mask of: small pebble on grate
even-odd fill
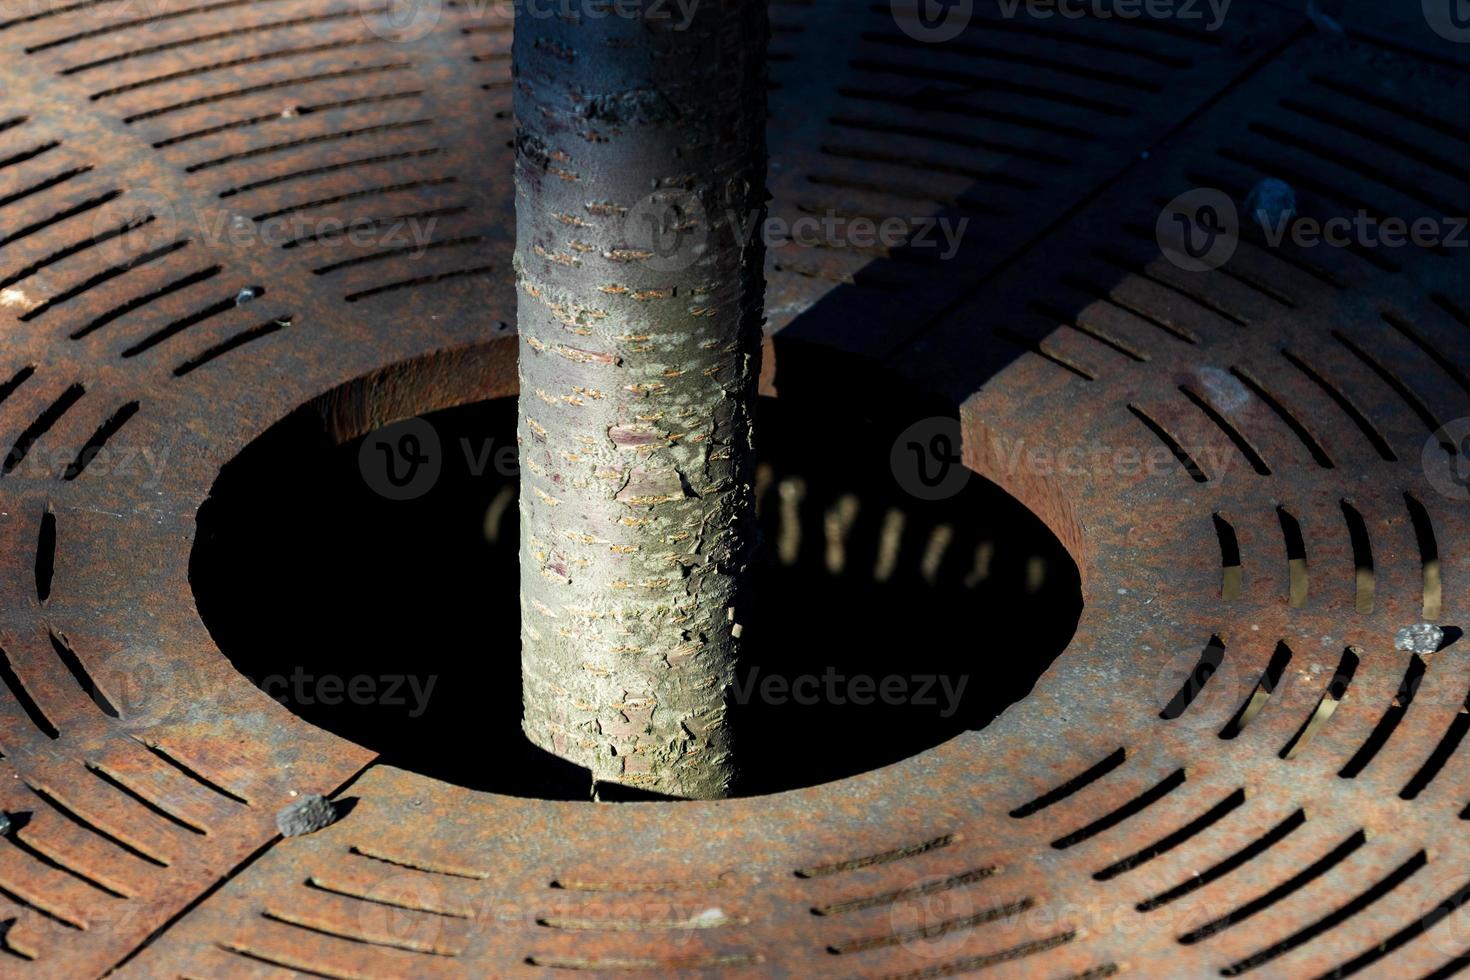
[[[1296,214],[1297,204],[1295,190],[1291,185],[1277,178],[1268,177],[1257,182],[1247,195],[1245,202],[1246,215],[1253,218],[1264,228],[1274,230],[1282,229]]]
[[[278,829],[283,836],[290,837],[305,835],[323,829],[336,821],[338,814],[332,802],[318,794],[309,794],[301,797],[278,812],[276,822]]]
[[[1422,623],[1404,628],[1397,633],[1395,646],[1397,650],[1423,655],[1437,652],[1443,644],[1445,637],[1444,629],[1432,624]]]

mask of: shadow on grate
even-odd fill
[[[279,423],[226,466],[200,516],[190,575],[200,612],[222,650],[241,672],[300,717],[380,753],[385,762],[476,789],[551,799],[588,799],[588,774],[533,747],[521,734],[514,399],[501,399],[442,411],[335,446],[308,407]],[[1071,558],[1037,518],[995,486],[973,475],[919,497],[900,486],[889,452],[902,433],[946,427],[944,408],[896,396],[837,402],[795,383],[761,405],[762,459],[757,476],[762,545],[756,584],[758,600],[731,700],[748,795],[815,785],[898,761],[986,723],[1025,695],[1070,639],[1081,611],[1080,579]],[[385,484],[376,451],[383,436],[414,439],[429,475],[398,472],[405,486]]]

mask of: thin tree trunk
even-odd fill
[[[641,17],[625,17],[626,1],[574,21],[533,16],[534,5],[518,6],[514,43],[520,376],[522,647],[525,733],[540,747],[590,769],[594,779],[677,796],[707,799],[727,795],[735,773],[727,716],[754,534],[752,426],[759,366],[764,284],[760,227],[765,207],[766,8],[762,0],[702,0],[691,7],[647,0]]]

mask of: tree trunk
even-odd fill
[[[581,6],[580,18],[537,17],[535,5],[518,5],[514,41],[515,72],[518,316],[520,337],[521,591],[524,731],[542,749],[591,769],[593,779],[681,797],[716,798],[727,794],[735,774],[727,717],[754,534],[752,430],[759,366],[763,300],[767,11],[761,0],[706,0],[690,5],[642,0],[634,17],[625,2]]]

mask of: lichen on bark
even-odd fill
[[[761,342],[764,253],[758,233],[765,209],[765,50],[768,28],[765,5],[737,0],[702,0],[687,21],[651,0],[632,18],[627,4],[608,4],[600,17],[542,18],[519,6],[514,39],[520,397],[523,728],[534,744],[590,769],[594,779],[676,796],[711,799],[728,793],[736,772],[726,705],[731,694],[754,531],[752,432]]]

